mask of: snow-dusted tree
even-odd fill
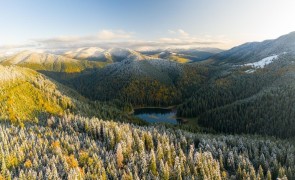
[[[116,154],[117,166],[118,168],[122,168],[124,164],[123,163],[124,158],[123,155],[121,144],[122,143],[118,143],[116,150]]]

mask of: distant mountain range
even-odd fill
[[[181,63],[196,62],[208,59],[209,58],[218,53],[222,52],[223,51],[219,49],[209,48],[201,48],[197,49],[168,49],[164,50],[144,51],[140,53],[154,57],[165,59],[167,59]]]
[[[63,54],[64,56],[72,58],[96,61],[112,63],[116,62],[120,62],[125,59],[131,57],[139,59],[145,59],[158,58],[170,60],[182,63],[192,62],[204,60],[208,58],[217,53],[221,52],[223,50],[211,48],[201,49],[168,49],[164,50],[144,51],[139,52],[126,48],[111,48],[106,50],[99,48],[93,47],[88,48],[80,48],[76,50],[69,51]]]
[[[61,55],[25,51],[9,56],[2,57],[0,64],[4,66],[20,66],[35,70],[69,87],[74,89],[82,95],[94,101],[105,101],[117,104],[122,107],[161,106],[176,106],[179,117],[202,118],[197,122],[206,128],[211,128],[215,131],[236,133],[240,132],[249,133],[257,132],[261,134],[267,134],[285,137],[295,133],[295,130],[286,131],[288,119],[293,118],[293,110],[288,108],[286,104],[290,106],[295,99],[291,92],[295,89],[295,58],[295,32],[268,41],[247,43],[225,51],[214,49],[170,49],[145,52],[139,52],[126,48],[118,48],[102,49],[97,47],[83,48],[69,51]],[[277,104],[272,104],[269,99],[276,99]],[[289,114],[284,114],[282,107],[288,110]],[[232,125],[232,129],[225,129],[225,125]],[[238,110],[242,115],[232,116]],[[278,129],[278,121],[284,129]],[[260,126],[268,126],[268,132]],[[268,112],[269,109],[277,109],[277,111]],[[256,129],[252,126],[260,127],[260,131]],[[260,117],[259,121],[253,117]],[[260,109],[259,112],[252,109]]]
[[[144,51],[140,52],[127,48],[116,48],[104,49],[97,47],[89,47],[85,48],[80,48],[67,51],[61,54],[53,52],[51,53],[38,53],[31,51],[22,51],[14,54],[8,55],[6,54],[0,55],[0,62],[5,64],[24,65],[33,65],[37,66],[43,64],[37,69],[48,69],[47,65],[52,65],[51,70],[56,71],[66,71],[68,70],[52,66],[57,66],[67,64],[72,64],[77,67],[75,71],[81,71],[81,69],[85,69],[85,63],[91,65],[96,64],[92,62],[100,62],[100,65],[109,64],[113,63],[120,62],[128,58],[131,58],[139,60],[158,59],[164,59],[181,63],[188,63],[200,61],[205,60],[222,51],[223,50],[212,48],[184,49],[171,49],[148,51]]]
[[[98,48],[83,48],[69,51],[61,55],[25,51],[0,58],[0,138],[3,146],[0,178],[37,177],[32,179],[41,179],[48,175],[51,168],[56,176],[61,172],[63,178],[73,179],[77,178],[112,179],[120,178],[132,179],[133,175],[138,179],[146,176],[151,179],[180,179],[184,177],[188,179],[266,179],[294,179],[295,170],[294,161],[295,111],[295,33],[291,33],[274,40],[243,44],[227,51],[183,50],[170,49],[146,52],[139,52],[125,48],[113,48],[105,50]],[[135,108],[171,108],[173,118],[180,119],[180,124],[150,125],[132,114]],[[37,144],[42,155],[35,149]]]
[[[11,56],[7,57],[0,62],[3,65],[15,65],[19,66],[26,67],[36,70],[40,70],[58,72],[75,73],[80,72],[88,68],[93,68],[102,66],[101,65],[101,64],[84,60],[78,60],[58,55],[43,53],[37,53],[29,51],[23,51],[21,52]]]

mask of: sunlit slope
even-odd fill
[[[80,48],[68,51],[63,54],[64,56],[75,59],[79,59],[94,60],[105,50],[97,47],[88,47],[86,48]]]
[[[42,116],[47,114],[58,115],[64,114],[66,110],[74,110],[76,107],[77,101],[70,97],[72,96],[77,98],[81,97],[73,91],[61,85],[50,80],[44,76],[32,70],[26,68],[16,67],[5,67],[0,65],[0,115],[1,119],[8,119],[12,121],[21,121],[36,117]]]
[[[27,51],[23,51],[2,61],[1,64],[4,65],[14,65],[31,68],[32,69],[40,71],[60,72],[71,73],[76,73],[80,72],[89,68],[94,68],[103,66],[103,63],[97,62],[92,62],[84,60],[78,60],[69,58],[62,56],[50,54],[42,53],[38,53]]]
[[[150,57],[144,55],[136,51],[132,50],[128,48],[112,48],[104,50],[100,48],[95,47],[91,47],[89,48],[80,48],[75,50],[69,51],[63,54],[66,57],[78,59],[82,60],[86,60],[100,62],[109,63],[113,63],[120,62],[128,58],[132,58],[140,60],[146,59],[150,59]]]

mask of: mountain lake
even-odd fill
[[[137,108],[139,109],[134,109],[134,115],[139,118],[147,122],[152,123],[164,123],[177,124],[181,124],[182,122],[182,120],[181,119],[176,117],[176,115],[177,111],[172,109],[156,108]]]

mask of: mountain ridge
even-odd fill
[[[58,55],[46,53],[40,53],[29,51],[23,51],[18,53],[7,58],[0,62],[0,64],[5,65],[15,65],[19,66],[26,67],[36,70],[43,70],[57,72],[64,72],[71,73],[80,72],[87,69],[88,68],[93,68],[100,67],[103,65],[101,64],[84,60],[79,60],[73,59]]]
[[[261,41],[263,42],[251,42],[245,43],[239,46],[237,46],[229,50],[219,53],[211,58],[212,59],[213,59],[216,64],[223,64],[227,63],[232,64],[251,63],[276,54],[276,55],[280,54],[287,53],[295,54],[295,32],[291,32],[291,33],[284,35],[281,36],[276,39]]]

